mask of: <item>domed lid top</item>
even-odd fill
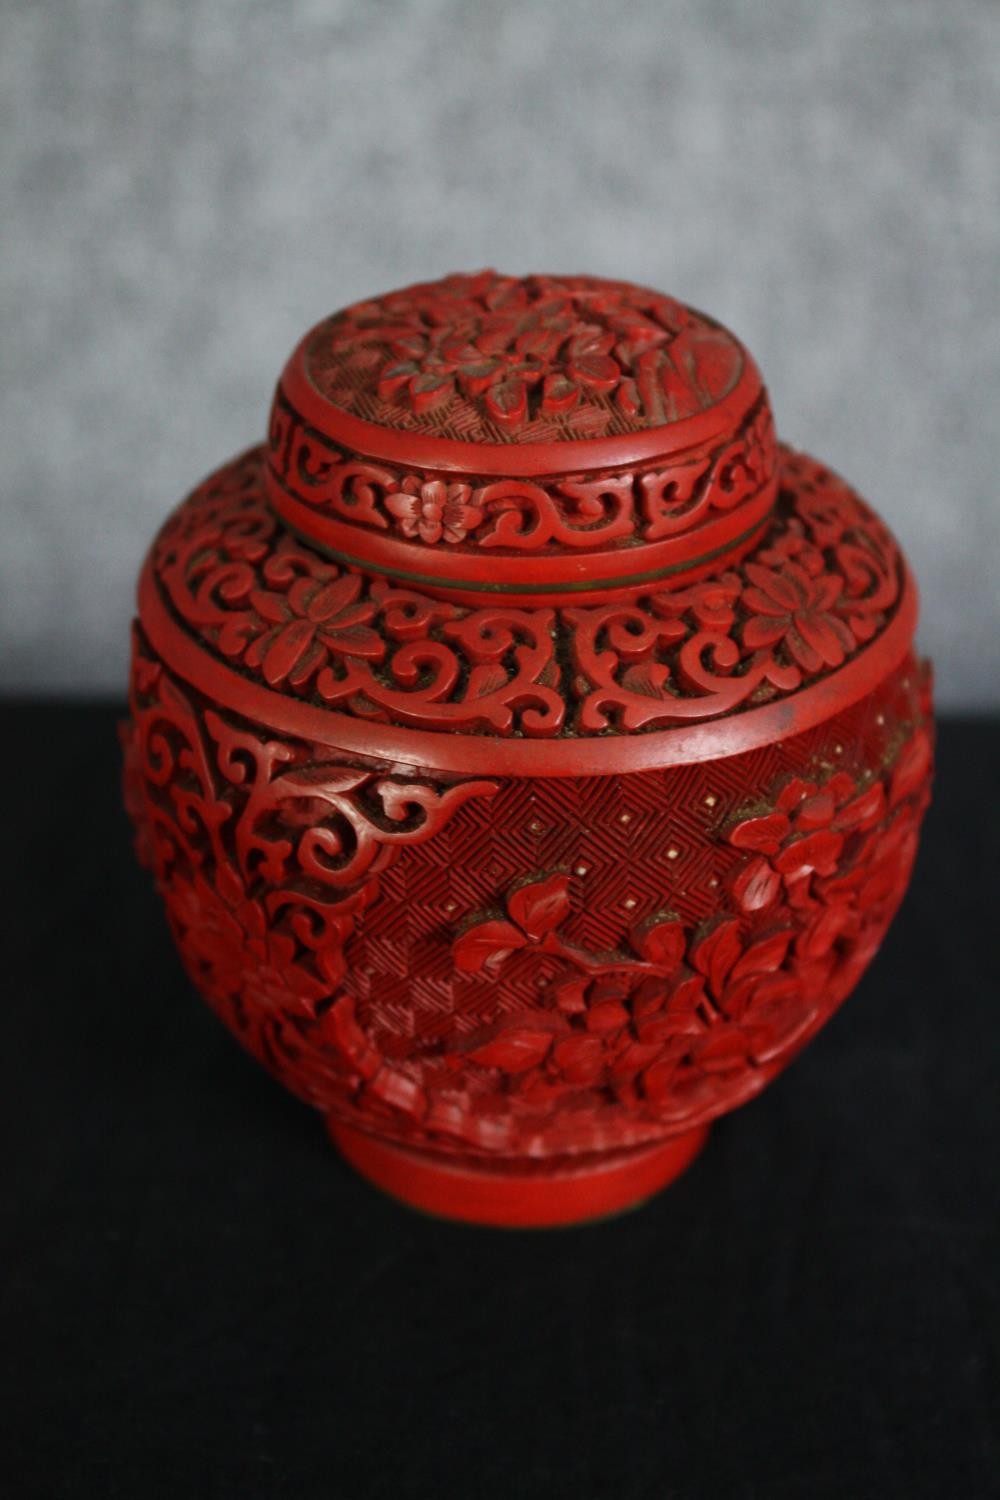
[[[485,271],[415,286],[349,307],[321,324],[307,344],[305,366],[312,384],[333,406],[382,427],[467,442],[491,444],[573,442],[667,426],[706,411],[731,392],[745,366],[742,348],[728,332],[668,296],[624,283],[583,276],[514,278]]]
[[[268,478],[270,501],[285,523],[346,563],[449,594],[491,592],[536,598],[601,593],[668,576],[749,544],[776,497],[777,459],[769,406],[758,370],[736,338],[709,318],[658,292],[596,277],[505,276],[486,271],[418,285],[353,305],[320,323],[301,341],[284,370],[272,410]]]

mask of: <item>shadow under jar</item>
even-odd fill
[[[898,546],[871,508],[822,464],[777,444],[766,390],[748,352],[716,322],[657,292],[592,277],[507,277],[486,271],[404,289],[346,309],[313,328],[290,357],[275,394],[267,443],[219,468],[172,515],[155,540],[141,578],[125,745],[127,802],[188,974],[215,1013],[283,1084],[322,1112],[342,1154],[377,1185],[427,1211],[486,1224],[568,1223],[624,1209],[671,1181],[702,1147],[710,1120],[756,1095],[840,1005],[875,953],[908,883],[930,786],[931,730],[928,670],[912,656],[917,593]]]

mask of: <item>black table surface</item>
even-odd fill
[[[575,1500],[932,1496],[961,1500],[999,1494],[1000,1053],[1000,723],[944,722],[936,794],[912,888],[886,944],[856,994],[805,1054],[756,1102],[716,1125],[704,1155],[685,1177],[640,1211],[587,1228],[527,1233],[477,1230],[420,1217],[376,1193],[337,1160],[317,1118],[259,1071],[196,999],[180,969],[147,876],[135,866],[119,797],[114,704],[4,705],[4,911],[14,978],[3,986],[2,1098],[10,1119],[3,1215],[0,1491],[7,1496],[238,1497],[571,1497]]]

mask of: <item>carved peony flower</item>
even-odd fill
[[[248,930],[259,922],[259,931],[264,931],[263,915],[235,889],[237,882],[233,879],[228,901],[199,874],[191,882],[179,876],[172,881],[165,894],[168,917],[175,932],[183,956],[199,977],[205,977],[215,995],[229,997],[239,993],[246,966]],[[225,887],[226,872],[222,872],[220,883]]]
[[[630,953],[593,955],[562,939],[557,930],[570,912],[569,877],[557,874],[514,889],[506,899],[507,917],[492,917],[467,928],[454,942],[455,965],[462,971],[494,974],[512,953],[531,946],[568,960],[576,971],[554,985],[555,1008],[547,1012],[529,1011],[509,1019],[487,1039],[477,1038],[461,1059],[517,1078],[518,1097],[531,1106],[546,1107],[566,1091],[606,1086],[622,1097],[635,1093],[646,1073],[645,1096],[658,1105],[675,1072],[706,1033],[706,1020],[700,1009],[704,996],[704,980],[685,966],[685,927],[675,915],[662,913],[639,923],[629,934]]]
[[[556,873],[509,891],[502,912],[484,914],[453,943],[457,969],[495,977],[507,959],[526,950],[566,961],[566,970],[546,979],[545,1003],[504,1017],[494,1028],[470,1037],[446,1062],[456,1070],[470,1063],[502,1075],[502,1087],[523,1109],[547,1111],[579,1091],[601,1090],[631,1109],[648,1109],[657,1120],[680,1120],[756,1091],[768,1067],[806,1039],[821,1013],[831,984],[844,964],[863,966],[876,949],[888,904],[903,887],[915,850],[917,822],[926,800],[932,746],[925,731],[918,730],[878,778],[838,771],[822,782],[793,775],[782,786],[769,810],[740,818],[723,835],[745,857],[727,877],[731,903],[692,929],[676,913],[661,911],[635,924],[624,948],[592,953],[558,931],[571,912],[568,877]]]
[[[419,536],[425,543],[434,544],[443,538],[446,543],[460,543],[482,521],[482,510],[469,503],[470,485],[459,483],[448,484],[440,480],[422,482],[415,476],[408,476],[403,480],[401,490],[386,496],[385,505],[398,520],[402,533],[409,537]]]
[[[361,599],[362,579],[357,575],[345,573],[331,578],[297,577],[286,593],[256,589],[250,593],[250,602],[266,627],[251,643],[244,654],[247,666],[260,669],[268,683],[274,687],[286,680],[294,687],[301,687],[326,665],[331,656],[359,657],[377,661],[385,651],[383,640],[369,624],[375,613],[375,604]]]
[[[249,953],[254,962],[244,975],[243,997],[246,1001],[265,1010],[310,1016],[314,1014],[316,1002],[329,994],[331,986],[309,973],[295,961],[295,942],[289,935],[270,930],[263,939],[254,939],[249,946]]]
[[[738,908],[747,916],[768,912],[783,891],[793,907],[811,903],[813,877],[829,877],[837,874],[848,833],[873,826],[881,816],[885,798],[880,783],[859,794],[854,778],[839,772],[822,785],[796,777],[787,782],[779,795],[773,812],[740,820],[727,832],[728,843],[755,856],[734,873],[730,886]]]
[[[839,578],[829,573],[811,574],[799,561],[787,560],[780,572],[755,562],[747,563],[745,571],[752,584],[743,594],[742,603],[752,614],[743,627],[743,642],[748,649],[755,650],[783,642],[792,658],[803,670],[814,672],[824,666],[832,668],[841,665],[856,644],[852,632],[835,611],[844,586]]]
[[[796,943],[796,953],[813,959],[827,953],[838,938],[851,936],[858,930],[865,907],[877,901],[899,876],[899,861],[909,859],[912,818],[898,816],[900,803],[918,794],[925,798],[931,760],[930,741],[920,729],[901,751],[889,777],[861,783],[845,772],[838,772],[822,784],[796,777],[787,782],[777,797],[774,811],[740,820],[727,831],[728,843],[752,856],[730,876],[730,891],[744,917],[771,916],[782,898],[805,925]]]
[[[270,927],[260,903],[247,897],[235,875],[224,869],[219,872],[213,887],[199,874],[191,882],[177,876],[166,892],[167,909],[181,950],[196,979],[217,999],[239,999],[260,1010],[288,1015],[313,1016],[316,1002],[329,994],[337,975],[331,967],[326,982],[297,963],[294,938]]]

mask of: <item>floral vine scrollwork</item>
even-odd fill
[[[702,523],[714,511],[725,512],[762,491],[772,478],[776,464],[776,441],[769,409],[763,397],[753,408],[736,437],[713,449],[694,453],[671,466],[633,469],[605,475],[568,474],[543,481],[516,479],[459,481],[427,471],[409,471],[351,454],[303,422],[286,397],[279,393],[271,423],[268,462],[270,476],[279,489],[313,510],[431,547],[470,545],[533,552],[553,546],[592,550],[631,539],[651,542],[678,535]]]
[[[433,837],[463,802],[495,793],[496,782],[469,779],[448,785],[331,762],[327,751],[236,724],[209,708],[199,709],[149,652],[138,632],[134,647],[130,722],[124,732],[126,805],[136,828],[139,857],[154,872],[180,953],[197,987],[258,1056],[300,1093],[342,1085],[345,1062],[307,1042],[336,1002],[345,973],[344,950],[360,915],[377,893],[377,879],[401,848]]]
[[[847,488],[799,458],[807,483],[783,526],[773,529],[769,541],[738,566],[687,588],[653,593],[631,603],[564,610],[571,627],[581,729],[594,734],[613,726],[628,731],[702,718],[709,703],[717,714],[769,701],[842,664],[878,633],[899,602],[901,581],[897,550],[887,532]]]
[[[850,490],[810,462],[790,454],[785,462],[795,489],[787,491],[763,544],[740,563],[687,587],[638,592],[616,603],[560,608],[519,608],[495,602],[476,610],[347,569],[298,542],[270,514],[260,486],[261,456],[252,453],[211,480],[178,511],[160,536],[155,555],[156,576],[176,615],[205,645],[266,684],[360,718],[426,728],[540,737],[651,729],[711,718],[778,698],[840,666],[883,630],[900,601],[902,565],[889,534]],[[457,524],[449,494],[436,496],[431,525]],[[615,504],[614,481],[607,481],[593,505]]]

